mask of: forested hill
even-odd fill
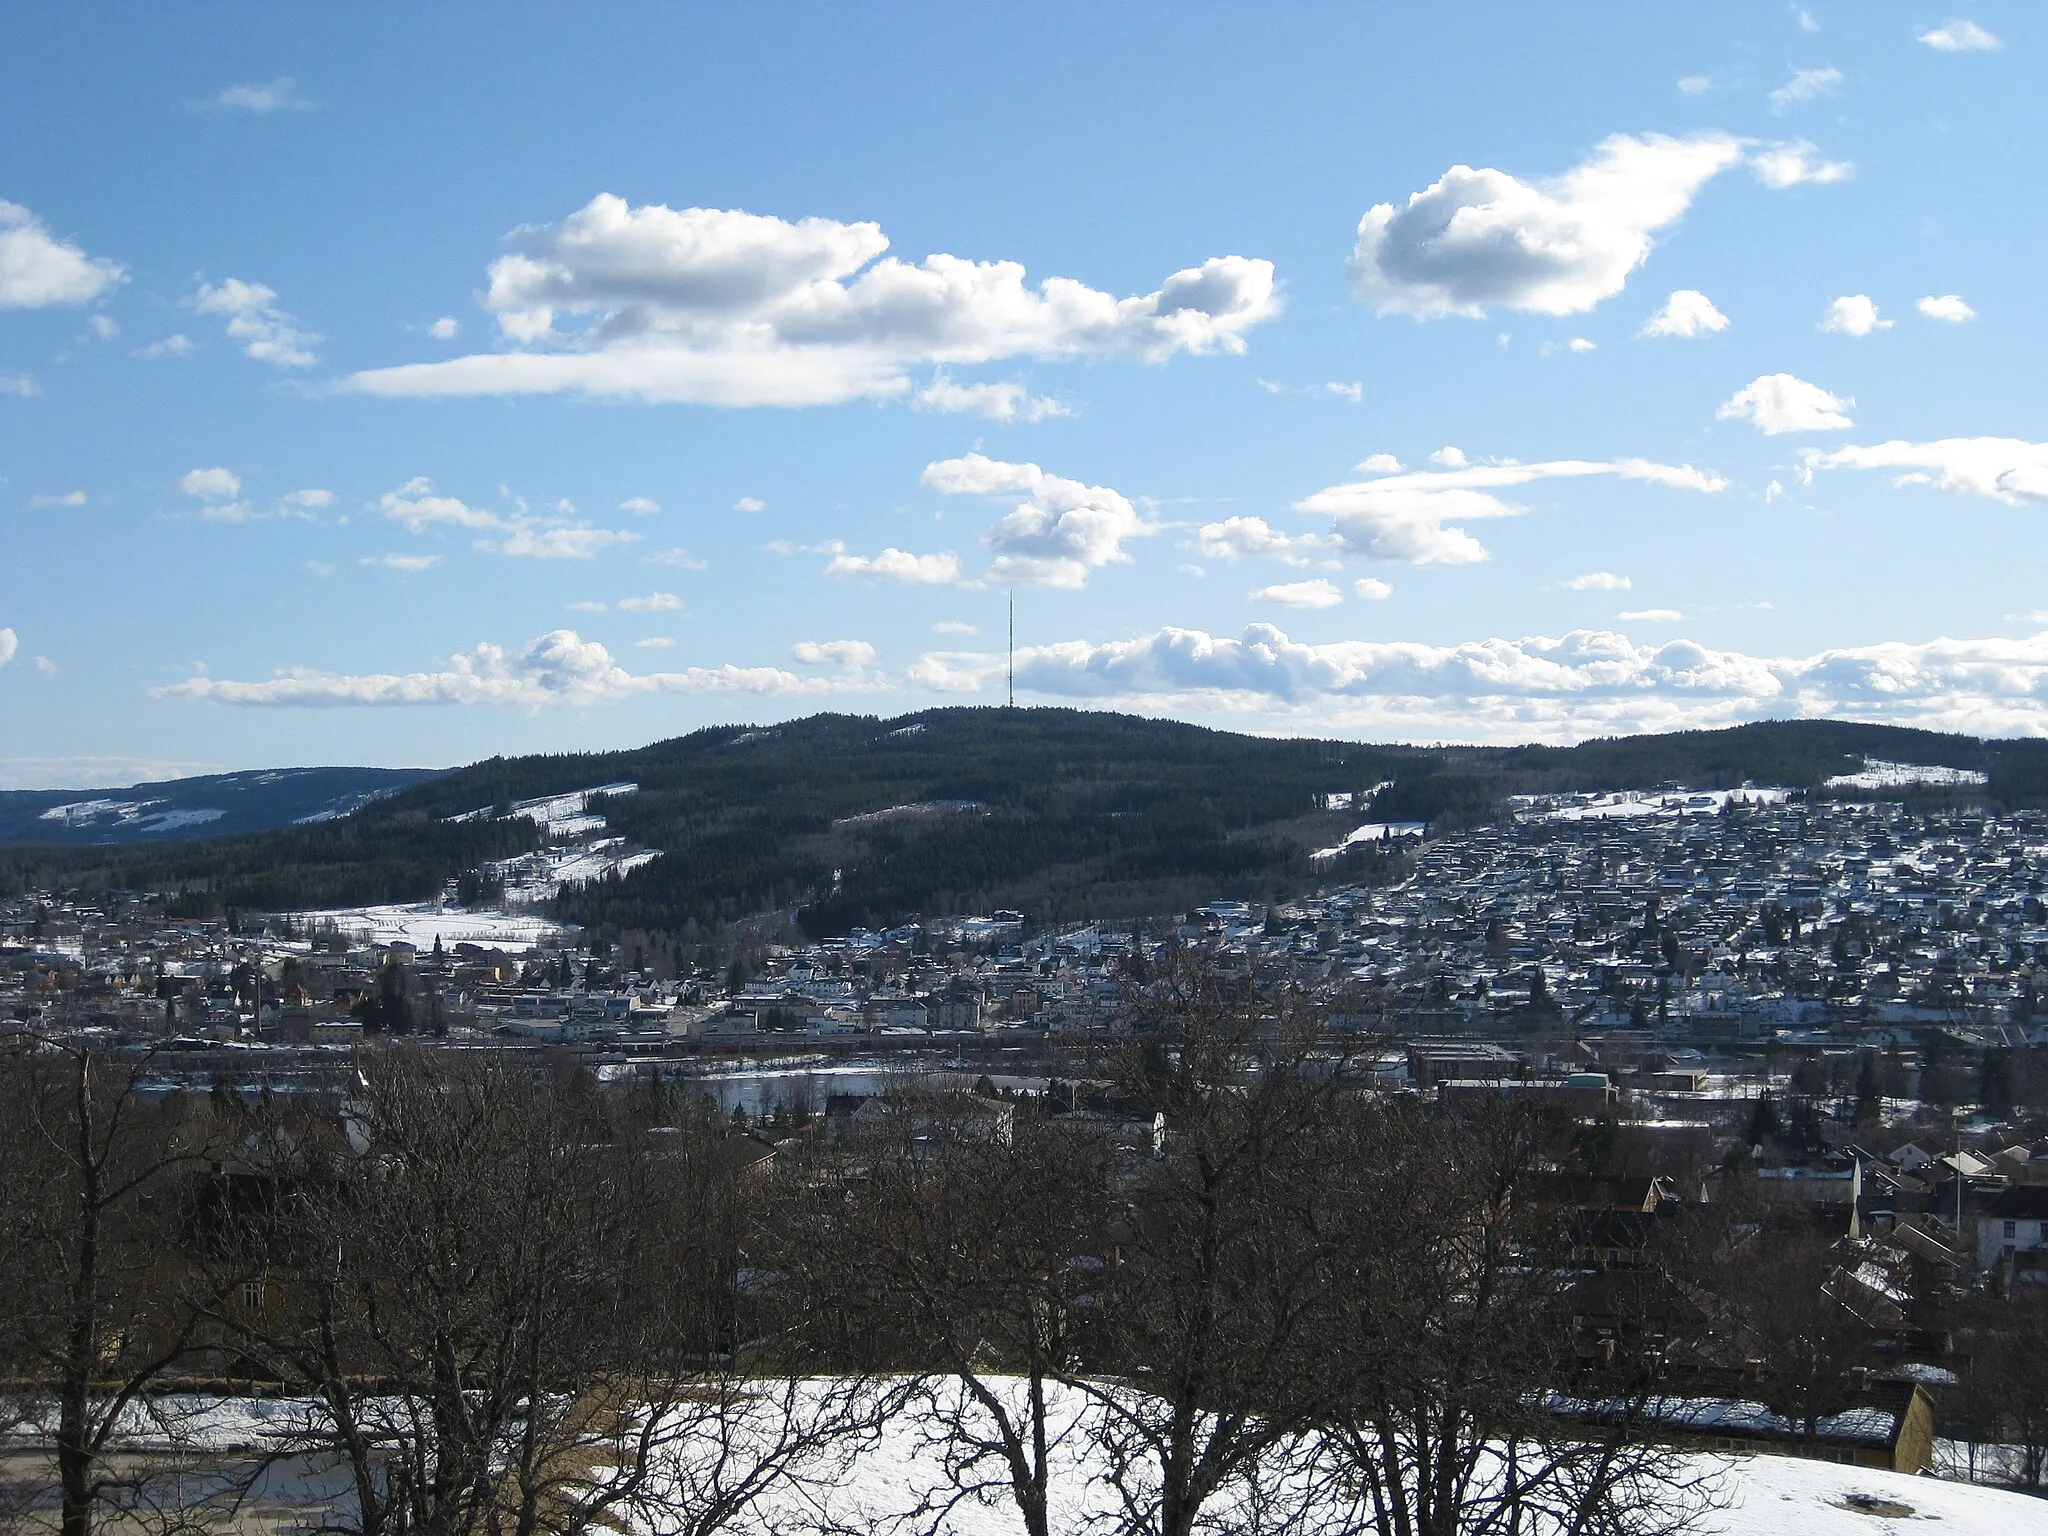
[[[1811,789],[1872,759],[1980,770],[1990,781],[1967,795],[2001,807],[2048,805],[2048,742],[2006,742],[1831,722],[1772,722],[1719,731],[1598,740],[1570,748],[1429,748],[1253,737],[1110,713],[1047,709],[941,709],[890,720],[829,714],[769,727],[715,727],[632,751],[493,759],[433,777],[332,822],[144,849],[0,849],[0,884],[10,887],[118,885],[183,891],[184,910],[265,909],[424,899],[466,868],[537,845],[540,832],[524,818],[448,820],[474,810],[626,780],[641,790],[601,804],[616,831],[665,855],[625,876],[565,892],[559,915],[605,929],[698,930],[766,912],[801,909],[804,928],[820,934],[907,916],[1016,907],[1044,919],[1166,913],[1222,893],[1271,900],[1333,878],[1372,877],[1372,851],[1320,864],[1307,857],[1366,818],[1464,824],[1493,815],[1508,793],[1761,782]],[[1352,808],[1320,808],[1348,793]]]

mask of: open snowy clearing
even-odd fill
[[[330,923],[341,933],[358,942],[377,945],[405,942],[430,951],[437,937],[446,948],[465,942],[508,951],[523,951],[555,942],[573,927],[538,916],[492,910],[469,910],[437,903],[307,911],[295,914],[295,920],[308,928]]]
[[[1920,786],[1952,788],[1957,787],[1980,787],[1989,784],[1988,775],[1982,771],[1931,765],[1916,765],[1866,758],[1863,769],[1857,773],[1834,776],[1825,781],[1826,788],[1874,791]]]

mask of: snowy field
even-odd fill
[[[1320,861],[1336,858],[1357,844],[1409,837],[1422,837],[1426,832],[1428,823],[1419,821],[1398,821],[1394,822],[1368,822],[1354,829],[1337,845],[1312,852],[1311,858]]]
[[[161,832],[207,824],[225,817],[225,810],[206,808],[187,808],[152,813],[153,808],[167,803],[161,799],[130,801],[96,798],[52,807],[41,812],[39,819],[59,823],[68,828],[122,827],[151,832]]]
[[[1530,820],[1555,822],[1719,814],[1731,799],[1750,805],[1784,804],[1790,792],[1781,788],[1744,787],[1734,791],[1624,791],[1546,796],[1510,796],[1508,804]]]
[[[304,928],[330,923],[353,941],[378,945],[408,941],[423,951],[431,950],[437,937],[446,948],[464,942],[516,952],[555,942],[570,928],[539,916],[432,903],[309,911],[293,915]]]
[[[1960,1536],[2048,1536],[2048,1501],[1944,1479],[1867,1470],[1789,1457],[1700,1455],[1683,1459],[1689,1474],[1711,1478],[1716,1506],[1695,1527],[1700,1536],[1901,1536],[1935,1528]],[[818,1456],[725,1528],[753,1536],[798,1536],[808,1531],[911,1531],[899,1522],[921,1499],[949,1485],[931,1414],[912,1406],[850,1452]],[[133,1412],[118,1442],[124,1450],[198,1450],[231,1457],[274,1450],[317,1409],[307,1402],[170,1396]],[[1056,1395],[1049,1511],[1054,1532],[1081,1531],[1112,1508],[1113,1493],[1100,1476],[1102,1460],[1072,1428],[1071,1395]],[[296,1501],[304,1514],[322,1507],[338,1511],[346,1489],[333,1470],[301,1456],[273,1469],[268,1501]],[[965,1496],[931,1529],[946,1536],[1010,1536],[1023,1530],[1005,1487]],[[631,1517],[631,1528],[647,1536],[667,1536],[675,1520],[642,1510]],[[703,1485],[707,1469],[691,1470],[692,1455],[678,1447],[673,1486]],[[1264,1527],[1313,1536],[1320,1524],[1313,1509]],[[742,1428],[726,1448],[741,1451],[751,1438]],[[16,1447],[34,1442],[31,1434],[6,1437]]]
[[[1865,758],[1863,769],[1857,773],[1834,776],[1825,781],[1825,788],[1878,791],[1919,786],[1950,788],[1961,787],[1980,787],[1988,784],[1988,775],[1980,771],[1932,765],[1917,765]]]

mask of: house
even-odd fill
[[[1995,1273],[2004,1284],[2048,1282],[2048,1185],[2027,1184],[2010,1187],[1990,1200],[1978,1219],[1978,1269]]]

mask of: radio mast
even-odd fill
[[[1008,637],[1007,658],[1008,708],[1013,710],[1015,706],[1014,687],[1014,588],[1008,592]]]

